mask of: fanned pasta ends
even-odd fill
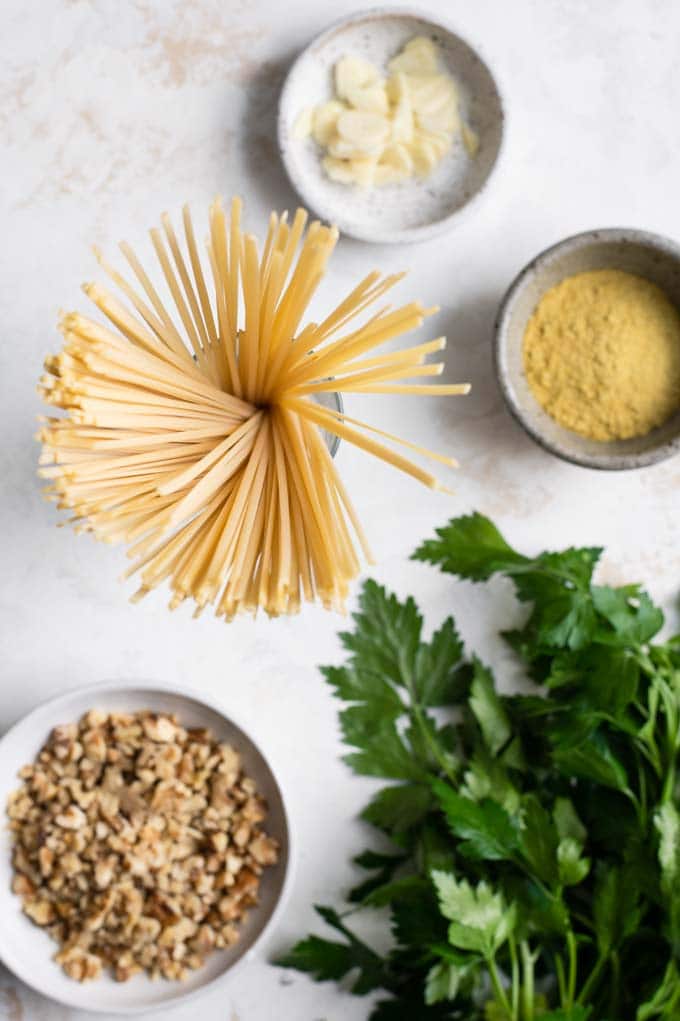
[[[39,434],[43,446],[40,475],[47,479],[46,496],[71,513],[71,522],[106,542],[125,542],[132,564],[127,574],[140,576],[135,601],[167,579],[172,592],[171,609],[191,598],[198,614],[209,604],[223,618],[262,607],[270,616],[297,612],[303,600],[319,599],[326,608],[342,609],[352,580],[360,570],[355,541],[371,559],[359,521],[323,439],[324,430],[353,443],[436,489],[436,478],[381,441],[386,440],[451,465],[455,462],[320,405],[314,396],[327,391],[445,395],[467,392],[467,384],[429,384],[422,379],[442,373],[442,363],[425,363],[428,355],[445,347],[443,337],[390,353],[375,353],[384,343],[418,326],[431,311],[414,302],[394,310],[382,308],[357,321],[401,276],[370,272],[322,322],[302,322],[307,307],[322,278],[338,237],[337,229],[308,220],[300,208],[291,221],[272,212],[264,247],[241,229],[241,202],[234,198],[228,218],[219,199],[211,205],[206,264],[200,259],[189,210],[183,210],[183,246],[166,214],[150,235],[174,306],[172,315],[131,248],[120,245],[135,281],[131,283],[97,254],[124,301],[98,284],[85,284],[85,292],[107,319],[107,326],[75,312],[62,317],[63,346],[59,354],[47,359],[39,390],[45,402],[67,414],[43,418]]]

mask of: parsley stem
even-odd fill
[[[500,979],[494,958],[491,956],[486,959],[490,977],[498,1003],[502,1006],[511,1021],[515,1021],[515,1016]]]
[[[646,774],[639,759],[637,759],[638,783],[640,798],[640,820],[642,828],[646,830],[647,822],[648,809],[647,802],[647,793]]]
[[[524,940],[520,944],[520,949],[522,961],[523,979],[522,995],[523,1015],[523,1021],[533,1021],[534,1017],[534,969],[535,957],[530,950],[528,942]]]
[[[408,674],[404,674],[404,679],[410,700],[408,711],[411,718],[415,723],[431,753],[444,774],[455,785],[457,781],[457,777],[439,744],[434,738],[430,729],[427,725],[423,707],[417,700]]]
[[[604,967],[608,959],[608,955],[600,955],[597,960],[578,996],[577,1002],[584,1003],[587,999],[600,976],[600,974]]]
[[[568,1006],[568,999],[567,990],[564,967],[562,957],[558,954],[556,954],[554,960],[555,969],[557,978],[560,997],[560,1005],[566,1009]]]
[[[511,860],[515,866],[523,871],[527,877],[544,895],[547,899],[552,899],[553,895],[553,891],[537,877],[531,868],[521,857],[513,856]]]
[[[520,986],[521,986],[518,957],[514,935],[511,933],[509,937],[509,946],[511,959],[512,979],[512,1015],[513,1021],[519,1021]]]
[[[673,751],[669,754],[669,758],[665,776],[661,798],[661,805],[669,802],[673,797],[675,786],[675,752]]]
[[[619,1014],[618,1006],[620,983],[620,959],[617,951],[613,951],[611,958],[612,970],[612,980],[610,984],[610,1008],[609,1012],[611,1017],[615,1017]]]
[[[595,931],[595,927],[592,918],[589,917],[581,912],[574,910],[571,911],[572,918],[576,921],[580,922],[583,927],[593,932]]]
[[[567,1006],[572,1007],[576,993],[577,971],[577,948],[576,941],[573,930],[569,929],[566,936],[569,955],[569,974]]]

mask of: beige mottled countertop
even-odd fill
[[[314,666],[338,656],[338,619],[312,608],[295,620],[221,623],[167,613],[162,593],[132,608],[120,583],[123,553],[56,527],[56,511],[42,501],[35,475],[35,384],[44,355],[57,346],[57,310],[85,303],[78,285],[97,271],[89,245],[110,251],[121,237],[147,247],[144,228],[189,199],[197,216],[215,193],[244,195],[250,228],[261,233],[268,209],[296,203],[278,162],[273,122],[278,90],[293,55],[331,19],[358,6],[345,0],[330,5],[295,0],[3,0],[0,51],[0,305],[3,414],[1,525],[3,542],[0,725],[3,729],[41,700],[70,686],[119,677],[189,682],[220,696],[282,764],[299,848],[298,874],[289,908],[269,947],[280,950],[312,923],[311,904],[345,890],[352,878],[348,860],[364,838],[354,816],[370,784],[352,780],[339,760],[335,707]],[[642,579],[671,607],[680,586],[679,526],[680,460],[632,474],[605,475],[564,465],[535,447],[506,414],[492,377],[490,343],[495,310],[509,279],[538,250],[569,233],[596,226],[637,226],[680,237],[678,108],[680,103],[680,7],[672,0],[477,0],[476,4],[439,3],[462,34],[479,43],[504,82],[511,118],[505,164],[477,212],[443,238],[415,247],[378,249],[343,240],[324,291],[329,302],[372,267],[410,270],[399,295],[442,305],[431,331],[449,336],[449,377],[472,381],[471,397],[434,402],[372,398],[372,419],[388,429],[404,424],[424,444],[450,447],[461,459],[454,498],[428,492],[344,444],[337,460],[366,524],[379,565],[373,574],[399,591],[417,593],[432,622],[453,609],[467,638],[499,662],[503,657],[493,633],[513,612],[508,591],[466,588],[406,559],[417,542],[451,514],[477,508],[493,516],[517,545],[528,550],[574,543],[607,544],[603,575],[615,581]],[[359,1021],[367,1015],[367,1003],[268,966],[264,952],[196,1005],[167,1014],[168,1021],[187,1021],[198,1012],[208,1021]],[[3,973],[0,977],[0,1021],[84,1021],[85,1016],[46,1002]]]

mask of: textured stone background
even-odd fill
[[[364,837],[353,817],[370,785],[352,779],[339,761],[336,710],[314,667],[338,656],[338,619],[313,608],[294,620],[222,623],[166,612],[163,592],[132,609],[119,582],[124,554],[55,527],[57,514],[41,499],[35,473],[35,384],[44,355],[58,346],[57,310],[86,304],[78,284],[98,271],[88,247],[95,242],[110,254],[122,237],[151,254],[145,228],[189,199],[197,221],[215,192],[245,197],[249,229],[262,233],[268,209],[296,203],[278,161],[273,127],[278,90],[291,59],[310,37],[357,4],[261,0],[2,0],[0,51],[0,372],[4,387],[2,434],[1,728],[5,728],[39,701],[71,686],[114,677],[188,681],[221,696],[281,765],[300,850],[297,879],[288,912],[269,946],[279,950],[313,921],[310,905],[346,888],[352,878],[348,858]],[[420,442],[453,450],[463,465],[452,481],[456,497],[433,494],[344,445],[337,460],[366,525],[378,563],[373,574],[402,593],[414,591],[433,623],[453,609],[466,637],[497,664],[504,658],[493,632],[514,614],[511,596],[502,584],[489,591],[456,584],[406,559],[417,542],[450,516],[476,507],[494,517],[513,541],[526,550],[572,543],[607,544],[602,576],[616,582],[641,578],[673,610],[680,582],[677,542],[680,465],[677,461],[633,474],[604,475],[564,465],[535,447],[507,416],[492,377],[490,343],[495,308],[512,275],[541,248],[567,234],[595,226],[631,225],[680,236],[678,107],[680,99],[680,7],[672,0],[478,0],[432,4],[473,42],[480,44],[505,87],[510,117],[505,163],[475,215],[441,239],[415,247],[379,249],[343,240],[319,301],[330,303],[373,266],[411,271],[398,296],[442,305],[428,335],[448,334],[448,378],[472,381],[471,397],[440,401],[353,398],[348,405],[388,429],[403,426]],[[263,956],[195,1006],[167,1014],[174,1021],[187,1021],[198,1010],[209,1021],[359,1021],[367,1014],[366,1003],[268,967]],[[48,1003],[1,974],[0,1021],[84,1021],[85,1016]]]

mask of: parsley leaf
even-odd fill
[[[422,619],[411,597],[402,601],[374,582],[367,581],[363,589],[358,612],[353,615],[355,629],[340,636],[351,657],[343,667],[324,666],[321,671],[337,696],[350,704],[339,714],[344,741],[356,749],[344,758],[357,774],[424,783],[437,763],[433,757],[434,747],[445,753],[450,771],[455,765],[452,753],[445,746],[446,731],[438,731],[426,708],[447,703],[468,690],[468,674],[460,669],[463,647],[452,620],[448,618],[427,643],[421,640]],[[410,716],[409,726],[398,731],[395,721],[405,714]]]
[[[640,674],[640,667],[638,661],[629,649],[596,644],[578,652],[565,652],[555,657],[551,665],[549,674],[545,678],[546,685],[554,690],[569,688],[569,693],[561,692],[561,697],[569,697],[574,692],[587,701],[588,706],[616,717],[621,716],[637,696]]]
[[[334,942],[311,936],[300,942],[277,962],[281,966],[308,972],[319,981],[340,980],[350,973],[357,972],[351,987],[353,994],[361,995],[383,986],[385,979],[385,971],[382,959],[361,941],[357,939],[343,923],[336,911],[329,907],[316,906],[315,910],[327,924],[346,936],[346,942]]]
[[[558,845],[559,841],[556,828],[550,816],[541,804],[537,795],[524,795],[522,806],[522,825],[520,837],[520,846],[522,855],[534,875],[548,886],[554,886],[558,879]]]
[[[411,754],[408,747],[393,725],[377,720],[368,712],[357,712],[352,706],[341,714],[341,726],[346,743],[355,745],[359,750],[345,756],[344,760],[358,774],[383,778],[422,781],[427,777],[426,771]],[[369,727],[374,720],[375,726]]]
[[[635,1021],[647,1021],[654,1018],[661,1018],[674,1021],[680,1011],[680,974],[676,961],[670,961],[660,983],[651,998],[639,1006],[635,1016]]]
[[[592,639],[596,624],[596,615],[590,588],[593,571],[601,553],[601,548],[568,549],[560,553],[544,553],[533,559],[522,556],[512,549],[491,522],[479,514],[455,519],[437,532],[438,539],[424,542],[413,557],[437,565],[443,571],[476,581],[487,579],[496,573],[503,573],[513,580],[520,600],[535,604],[531,616],[522,633],[530,643],[547,647],[581,649]]]
[[[370,871],[374,871],[374,875],[352,889],[348,895],[348,902],[353,903],[361,903],[368,902],[370,897],[376,891],[385,887],[389,882],[398,868],[405,860],[405,855],[387,855],[368,850],[354,858],[354,863],[364,869]]]
[[[374,792],[361,817],[372,826],[380,844],[355,859],[364,872],[349,902],[388,913],[390,945],[379,954],[353,935],[351,922],[327,907],[319,912],[342,939],[305,939],[283,960],[321,979],[350,982],[354,991],[385,990],[369,1017],[371,1021],[673,1021],[680,1018],[680,712],[680,636],[653,644],[664,617],[641,586],[603,587],[592,582],[601,550],[593,546],[527,556],[514,550],[489,520],[477,513],[453,520],[416,551],[415,558],[476,582],[500,573],[512,581],[524,622],[503,635],[527,671],[528,692],[509,695],[477,655],[467,656],[450,615],[425,639],[422,616],[412,598],[401,599],[373,582],[366,582],[352,626],[342,637],[347,661],[322,672],[341,705],[340,724],[353,771],[393,782]]]
[[[407,679],[413,676],[422,627],[422,618],[413,599],[409,598],[402,602],[393,594],[388,594],[383,587],[369,580],[364,585],[359,602],[359,611],[353,615],[354,631],[341,633],[339,637],[346,650],[352,654],[352,661],[360,663],[362,668],[396,685],[403,685]]]
[[[512,859],[519,846],[517,825],[500,804],[489,798],[476,802],[454,792],[449,785],[442,781],[435,781],[432,786],[452,833],[463,841],[459,846],[458,851],[467,857],[476,859],[497,860]]]
[[[638,901],[639,897],[637,884],[631,881],[625,869],[613,867],[600,873],[595,886],[593,905],[593,918],[597,942],[602,956],[620,943],[629,935],[635,932],[640,920]]]
[[[540,1021],[587,1021],[592,1012],[590,1008],[579,1005],[575,1005],[571,1007],[548,1012],[540,1015]]]
[[[413,554],[413,559],[424,561],[439,567],[442,571],[477,581],[486,580],[494,574],[527,562],[525,558],[511,549],[498,530],[489,519],[477,513],[451,521],[448,525],[436,530],[437,539],[425,541]]]
[[[598,638],[603,641],[616,641],[628,644],[644,644],[660,631],[664,621],[663,612],[653,604],[649,596],[636,585],[614,589],[610,587],[593,586],[592,591],[594,607],[597,611],[612,628],[614,636],[603,626]]]
[[[590,780],[598,784],[624,792],[628,791],[628,780],[624,766],[615,756],[601,732],[596,732],[578,745],[564,745],[557,747],[553,753],[553,762],[562,775]]]
[[[445,959],[432,966],[425,979],[425,1002],[430,1005],[446,1000],[455,1000],[462,984],[478,962],[478,957],[462,954],[457,954],[453,959],[449,956]]]
[[[434,871],[431,876],[437,892],[441,914],[451,922],[448,932],[449,942],[456,948],[479,953],[490,959],[510,935],[515,925],[516,919],[514,906],[507,906],[499,893],[494,892],[490,886],[483,881],[473,887],[465,880],[459,881],[450,873]]]
[[[455,669],[460,665],[463,654],[463,646],[454,624],[453,619],[449,617],[433,635],[429,643],[422,643],[417,651],[414,678],[414,695],[423,706],[440,706],[449,704],[465,693],[467,689],[466,676]]]
[[[421,822],[425,818],[433,803],[433,798],[429,787],[415,784],[402,785],[384,788],[377,793],[361,813],[363,819],[386,832],[396,836],[405,832]]]
[[[474,672],[469,701],[470,708],[478,723],[487,747],[492,754],[496,755],[509,741],[512,731],[506,714],[501,702],[495,691],[492,673],[474,656],[473,663]]]
[[[680,812],[674,803],[667,801],[660,806],[655,815],[654,824],[659,837],[658,858],[661,870],[660,885],[663,893],[669,905],[668,920],[669,939],[676,954],[680,953]]]

